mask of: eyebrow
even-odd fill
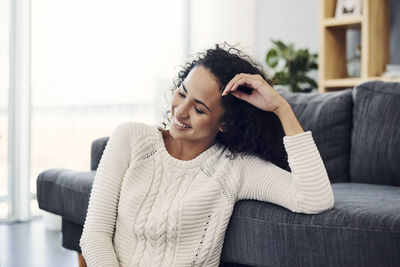
[[[194,101],[202,105],[210,112],[211,112],[211,111],[205,103],[197,99],[194,99]],[[184,84],[182,82],[182,86],[185,92],[186,94],[187,92],[187,90]]]

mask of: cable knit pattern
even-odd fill
[[[331,186],[322,160],[310,132],[284,137],[283,142],[288,154],[288,160],[291,172],[286,171],[271,163],[254,156],[247,155],[233,160],[226,157],[229,150],[215,144],[194,159],[187,161],[180,160],[171,156],[166,149],[161,132],[154,126],[132,122],[125,122],[117,127],[112,133],[104,151],[97,170],[90,196],[88,209],[80,242],[82,252],[88,267],[149,266],[212,266],[219,266],[225,233],[236,201],[243,199],[252,199],[274,203],[293,211],[311,214],[320,213],[333,207],[334,201]]]

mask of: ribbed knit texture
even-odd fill
[[[81,248],[88,267],[149,266],[219,266],[220,258],[226,229],[236,201],[243,199],[253,199],[278,204],[294,212],[316,214],[332,208],[334,203],[333,192],[323,163],[310,131],[291,136],[284,136],[283,142],[287,152],[291,173],[271,163],[253,156],[237,157],[234,161],[225,156],[230,151],[215,144],[194,159],[187,161],[180,160],[171,156],[166,149],[161,132],[154,126],[132,122],[125,122],[118,126],[113,132],[106,146],[98,167],[90,196],[88,210],[80,243]]]

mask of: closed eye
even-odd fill
[[[204,112],[196,107],[195,106],[195,111],[199,114],[203,114],[206,112]],[[180,91],[178,91],[178,94],[182,97],[184,98],[186,96]]]
[[[205,113],[196,107],[195,108],[196,112],[199,114],[203,114]]]

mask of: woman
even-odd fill
[[[320,213],[333,207],[334,199],[330,183],[323,163],[310,131],[304,132],[288,103],[270,86],[260,67],[234,47],[225,49],[217,44],[215,48],[199,54],[195,60],[186,64],[175,81],[168,122],[161,127],[132,122],[126,122],[118,126],[111,135],[98,167],[91,192],[88,209],[80,244],[83,256],[89,266],[219,266],[225,232],[236,201],[243,199],[252,199],[274,203],[295,212],[310,214]],[[287,171],[289,162],[291,172]]]

